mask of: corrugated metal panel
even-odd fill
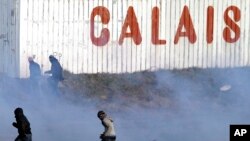
[[[19,38],[17,23],[18,23],[16,13],[20,13],[17,11],[18,9],[19,4],[16,5],[16,1],[12,0],[0,0],[0,14],[1,12],[0,19],[0,72],[2,73],[6,73],[11,76],[18,76],[19,70],[19,50],[18,39],[16,38]]]
[[[107,72],[114,73],[161,69],[179,69],[191,67],[209,68],[212,67],[226,67],[249,66],[250,55],[249,46],[249,36],[250,30],[249,26],[250,0],[89,0],[21,0],[20,32],[21,76],[28,76],[28,65],[26,60],[28,56],[35,55],[38,63],[42,64],[43,70],[49,69],[48,55],[53,54],[58,57],[64,68],[75,73],[90,73]],[[141,35],[142,41],[136,45],[134,41],[130,38],[125,38],[122,44],[119,44],[119,40],[126,17],[128,9],[133,10],[138,21],[138,25]],[[108,28],[110,35],[108,43],[102,46],[98,46],[94,45],[91,39],[91,15],[97,6],[102,6],[108,9],[109,13],[109,20],[107,24],[104,24],[99,16],[95,16],[94,21],[94,36],[99,37],[104,37],[100,34],[104,28]],[[240,38],[232,43],[226,42],[224,38],[223,32],[228,25],[224,22],[225,15],[229,15],[233,22],[237,24],[240,28]],[[185,26],[191,27],[192,23],[196,34],[190,32],[190,41],[184,34],[187,34],[187,28],[180,28],[181,36],[178,41],[176,38],[177,32],[181,20],[182,14],[185,9],[184,20]],[[152,43],[152,34],[156,36],[158,33],[159,40],[166,40],[166,44],[162,41],[157,41],[163,45],[156,45]],[[229,10],[229,14],[225,13],[226,9],[232,6],[238,8],[241,12]],[[234,33],[231,28],[227,34],[233,33],[228,38],[234,38]],[[187,22],[190,13],[191,21]],[[159,21],[159,29],[157,29],[157,21]],[[152,18],[152,11],[156,12]],[[240,19],[234,16],[240,15]],[[155,32],[151,33],[154,28]],[[135,28],[136,24],[132,26]],[[107,38],[103,38],[103,41]]]

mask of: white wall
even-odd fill
[[[18,30],[18,19],[15,18],[17,18],[16,13],[20,13],[18,11],[18,3],[16,6],[16,1],[14,0],[0,0],[0,72],[2,73],[6,73],[11,76],[15,76],[14,77],[19,75],[19,52],[18,37],[19,39]]]
[[[87,73],[108,72],[112,73],[131,72],[144,70],[167,69],[178,69],[192,67],[208,68],[215,67],[226,67],[249,66],[250,56],[249,44],[250,39],[249,35],[250,29],[249,24],[250,0],[111,0],[29,0],[21,0],[20,35],[20,42],[21,76],[26,76],[29,74],[28,70],[27,57],[34,55],[36,56],[35,60],[42,65],[43,70],[49,69],[48,55],[53,54],[57,56],[65,69],[75,73]],[[110,30],[110,40],[108,44],[102,47],[97,47],[91,42],[90,35],[90,16],[93,8],[97,6],[104,6],[108,8],[110,13],[110,19],[109,24],[105,25],[101,24],[100,18],[95,17],[95,35],[99,36],[102,29],[106,27]],[[136,46],[131,39],[125,39],[123,44],[119,46],[118,42],[124,20],[129,6],[133,6],[138,20],[142,36],[142,43]],[[227,43],[223,38],[223,30],[226,26],[224,19],[224,13],[227,7],[232,5],[237,6],[241,11],[241,19],[237,23],[240,27],[241,31],[239,40],[234,43]],[[177,44],[174,44],[174,39],[178,26],[182,11],[185,5],[188,6],[193,22],[197,37],[197,41],[193,44],[189,42],[187,38],[181,38]],[[166,40],[166,45],[153,45],[151,41],[151,11],[154,6],[160,7],[160,33],[159,37]],[[214,27],[213,42],[208,44],[206,41],[207,6],[214,6]]]

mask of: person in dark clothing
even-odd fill
[[[51,63],[51,70],[45,72],[45,73],[49,73],[52,74],[52,78],[56,80],[61,81],[63,80],[63,74],[62,76],[63,70],[58,60],[59,59],[57,59],[52,55],[49,56],[49,60]]]
[[[98,118],[101,120],[102,124],[103,125],[105,130],[104,131],[100,136],[100,139],[103,141],[114,141],[116,140],[116,136],[114,127],[113,120],[109,117],[107,117],[106,113],[103,111],[99,111],[97,114]]]
[[[34,62],[34,59],[31,57],[29,57],[28,60],[29,64],[30,78],[30,79],[35,80],[40,79],[41,75],[41,71],[40,66],[38,63]]]
[[[49,82],[52,87],[53,88],[57,88],[59,82],[63,80],[64,80],[63,75],[63,70],[58,60],[52,55],[50,55],[49,58],[49,60],[51,64],[51,70],[44,72],[47,74],[51,74],[53,75],[49,78]]]
[[[25,115],[24,116],[23,109],[21,108],[16,108],[14,112],[16,120],[16,122],[12,122],[14,123],[12,125],[18,129],[18,131],[19,135],[16,137],[15,141],[32,141],[32,135],[29,121],[28,120]]]
[[[41,72],[40,65],[34,61],[33,57],[29,57],[28,60],[29,64],[30,78],[29,76],[30,80],[30,85],[31,83],[30,87],[31,85],[30,89],[32,90],[32,92],[36,91],[39,87],[39,82],[41,78]]]

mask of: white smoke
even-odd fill
[[[0,103],[0,110],[1,116],[0,125],[0,141],[10,141],[14,140],[17,135],[17,130],[11,125],[15,120],[13,112],[15,108],[20,107],[24,109],[24,113],[30,122],[33,135],[33,140],[38,141],[72,141],[79,141],[87,139],[90,140],[98,140],[97,134],[102,131],[102,127],[99,120],[96,117],[97,109],[90,104],[84,104],[84,100],[82,103],[73,103],[73,101],[69,101],[59,96],[55,96],[42,92],[41,94],[35,93],[32,94],[28,93],[18,93],[18,90],[9,90],[4,92],[0,92],[1,96]],[[19,84],[18,83],[13,82],[13,88],[17,88],[14,86]]]
[[[156,72],[157,83],[156,88],[168,87],[173,90],[167,95],[174,100],[175,107],[160,107],[157,109],[149,109],[138,106],[133,106],[123,111],[117,111],[107,110],[108,114],[113,118],[115,124],[117,136],[117,140],[122,141],[184,141],[214,141],[216,140],[225,141],[229,140],[229,124],[250,124],[250,119],[249,102],[250,98],[249,93],[249,72],[247,68],[229,70],[225,69],[221,70],[213,69],[214,70],[195,71],[187,74],[175,72]],[[10,82],[0,82],[0,141],[13,141],[17,135],[17,131],[11,124],[15,120],[13,111],[17,107],[22,107],[31,124],[34,141],[79,141],[86,140],[90,141],[99,140],[99,134],[104,130],[96,114],[100,108],[90,101],[76,98],[72,96],[68,99],[64,97],[50,95],[43,91],[39,94],[33,93],[22,93],[18,90],[24,88],[13,80]],[[219,88],[226,84],[232,87],[230,90],[223,92]],[[113,99],[114,102],[122,102],[122,99]],[[11,84],[11,89],[6,88],[6,83]],[[107,109],[104,104],[102,109]]]

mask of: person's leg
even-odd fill
[[[59,95],[59,87],[58,86],[59,80],[54,79],[53,82],[53,88],[52,88],[53,90],[53,94],[57,96]]]
[[[38,91],[38,80],[34,78],[33,79],[29,79],[28,83],[29,81],[29,85],[30,89],[29,90],[31,91],[28,91],[32,94],[36,94]]]
[[[16,141],[22,141],[19,136],[20,135],[18,135],[15,140]]]
[[[32,141],[32,135],[31,134],[27,134],[25,140],[26,141]]]
[[[50,94],[51,92],[53,95],[57,95],[57,91],[58,87],[57,88],[58,81],[56,80],[52,77],[50,77],[49,79],[48,77],[48,82]]]
[[[104,137],[102,141],[115,141],[116,139],[117,138],[109,137]]]

